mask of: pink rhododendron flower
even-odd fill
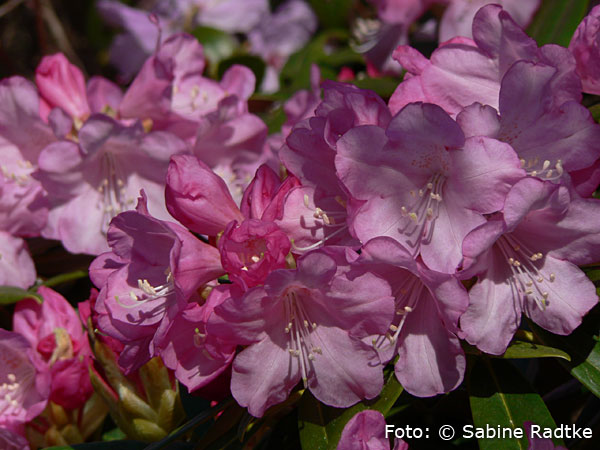
[[[380,352],[385,361],[392,359],[397,353],[399,357],[395,365],[395,373],[402,386],[411,394],[425,397],[447,392],[454,389],[462,382],[466,365],[466,359],[458,338],[461,334],[458,327],[459,316],[467,309],[469,298],[467,292],[458,280],[453,276],[429,270],[420,259],[415,261],[409,251],[393,239],[386,237],[378,237],[367,242],[362,249],[358,262],[366,265],[367,269],[387,280],[391,285],[396,304],[396,315],[388,333],[373,340],[373,344]]]
[[[58,107],[62,109],[69,115],[82,121],[86,119],[90,112],[89,106],[87,100],[85,79],[81,71],[76,67],[70,63],[62,53],[45,56],[36,69],[35,81],[40,93],[42,104],[41,108],[42,118],[47,121],[47,115],[53,108]]]
[[[13,236],[9,233],[0,230],[0,285],[4,285],[20,287],[26,289],[33,285],[36,279],[36,273],[33,261],[29,253],[27,245],[23,239]]]
[[[353,128],[341,138],[337,145],[336,167],[341,180],[351,194],[353,207],[350,216],[350,224],[353,234],[363,243],[377,236],[389,236],[401,243],[415,255],[420,254],[427,267],[441,272],[454,273],[462,258],[462,239],[472,230],[486,222],[484,215],[501,210],[507,192],[514,183],[525,175],[516,154],[510,146],[493,139],[479,137],[465,140],[461,128],[439,106],[428,104],[410,104],[394,117],[386,131],[378,127],[368,126]]]
[[[182,1],[162,0],[154,3],[151,10],[136,9],[114,0],[101,0],[97,5],[99,12],[109,24],[122,28],[124,32],[116,37],[111,47],[111,61],[120,71],[126,82],[137,73],[144,62],[153,52],[160,38],[164,41],[175,33],[192,30],[198,26],[206,26],[220,29],[230,33],[242,32],[247,34],[268,13],[269,5],[267,0],[223,0],[216,2],[212,0],[190,0]]]
[[[336,450],[390,450],[390,443],[386,435],[386,424],[384,416],[379,411],[371,410],[366,410],[357,413],[348,421],[343,430]],[[393,450],[408,450],[408,445],[404,441],[396,438]]]
[[[50,127],[39,118],[40,100],[34,84],[20,77],[13,77],[0,81],[0,148],[2,155],[0,166],[0,229],[21,236],[37,236],[46,223],[48,212],[44,192],[38,181],[34,180],[31,175],[35,170],[40,153],[44,147],[56,140]]]
[[[408,103],[419,101],[430,102],[438,105],[454,116],[465,107],[478,102],[498,109],[501,79],[517,60],[525,60],[555,67],[558,72],[554,79],[553,87],[562,97],[562,103],[568,100],[581,101],[580,83],[575,72],[575,62],[570,52],[560,46],[549,44],[538,49],[536,42],[531,38],[518,26],[507,12],[497,5],[488,5],[479,10],[473,21],[473,42],[463,38],[446,43],[435,50],[428,60],[416,50],[406,46],[401,46],[394,52],[394,57],[411,75],[400,84],[390,99],[389,105],[392,112],[396,113]]]
[[[364,398],[372,398],[380,392],[383,383],[382,372],[374,349],[360,340],[372,334],[386,332],[393,315],[393,302],[388,284],[371,273],[363,273],[347,276],[348,257],[356,258],[355,254],[339,248],[310,252],[298,260],[296,270],[274,270],[267,278],[264,285],[252,288],[241,296],[232,296],[216,307],[208,323],[208,332],[248,347],[236,356],[233,365],[231,392],[241,406],[248,407],[249,413],[260,418],[268,407],[284,401],[300,379],[321,402],[336,407],[347,407]]]
[[[93,113],[101,113],[116,116],[123,95],[120,88],[110,81],[102,77],[94,76],[86,84],[84,76],[80,69],[70,63],[62,53],[43,57],[36,70],[36,84],[40,93],[40,115],[44,121],[49,122],[56,134],[62,137],[71,134],[73,126],[77,131],[86,119]]]
[[[49,288],[42,286],[37,289],[43,300],[41,305],[33,299],[26,299],[17,304],[13,318],[13,330],[25,337],[31,346],[46,364],[51,377],[51,388],[49,400],[69,409],[75,409],[83,406],[92,393],[92,387],[89,380],[88,369],[89,359],[91,352],[87,338],[83,330],[81,321],[73,308],[61,295]]]
[[[175,377],[191,391],[207,385],[221,375],[230,365],[235,355],[236,345],[223,342],[218,338],[206,331],[206,324],[215,307],[227,298],[227,295],[218,295],[217,293],[220,288],[216,287],[203,305],[191,303],[174,320],[169,330],[159,344],[160,348],[160,354],[166,366],[175,371]]]
[[[172,158],[167,173],[165,194],[167,207],[172,216],[189,229],[198,233],[214,236],[223,231],[228,223],[233,220],[241,222],[244,218],[234,201],[224,181],[199,159],[190,155],[179,155]]]
[[[49,214],[47,227],[43,231],[43,237],[61,240],[66,249],[74,253],[99,254],[107,249],[106,235],[111,219],[119,213],[134,208],[136,195],[142,188],[147,192],[149,207],[153,214],[160,218],[168,218],[164,202],[164,180],[170,156],[187,150],[185,143],[172,134],[161,132],[146,133],[139,122],[127,127],[106,116],[97,115],[89,119],[79,131],[79,142],[61,141],[46,147],[39,157],[39,171],[36,176],[48,192],[52,208]]]
[[[247,288],[253,287],[263,283],[271,271],[286,267],[286,257],[290,250],[291,244],[286,234],[276,225],[272,222],[267,222],[255,219],[248,219],[239,224],[234,221],[227,226],[219,242],[219,249],[221,253],[221,261],[231,280]]]
[[[477,11],[482,7],[490,3],[490,0],[450,0],[449,5],[445,11],[440,23],[439,41],[444,42],[456,36],[461,36],[471,38],[472,22]],[[491,3],[497,4],[504,8],[511,16],[520,27],[525,28],[530,22],[533,16],[540,4],[542,0],[495,0]]]
[[[25,337],[18,333],[0,329],[0,427],[13,428],[33,419],[43,411],[48,400],[50,383],[48,375],[44,370],[44,365]]]
[[[532,178],[525,178],[514,185],[507,196],[502,215],[497,215],[470,233],[463,242],[465,278],[478,273],[478,280],[469,292],[470,306],[461,318],[461,326],[467,340],[485,352],[496,354],[503,353],[519,325],[522,312],[542,327],[554,333],[563,335],[570,334],[581,322],[582,318],[598,301],[594,285],[577,266],[599,260],[600,245],[598,225],[600,221],[600,203],[594,199],[580,199],[566,187]]]
[[[146,62],[125,94],[119,108],[120,117],[127,118],[152,119],[152,130],[165,130],[173,132],[182,138],[194,140],[199,121],[207,114],[218,110],[220,101],[233,94],[242,103],[254,92],[255,77],[248,68],[236,65],[231,67],[223,76],[220,82],[201,76],[205,66],[203,48],[193,36],[185,34],[178,34],[166,40]],[[247,112],[242,104],[238,106],[236,101],[238,115]]]
[[[111,223],[108,234],[108,242],[112,250],[99,256],[90,267],[91,280],[101,289],[95,307],[99,315],[98,320],[101,330],[126,345],[119,359],[119,364],[128,371],[138,368],[156,354],[154,349],[155,341],[163,336],[175,315],[186,307],[188,299],[195,296],[197,288],[223,274],[217,249],[202,242],[178,224],[157,219],[149,215],[146,205],[146,199],[144,195],[139,201],[137,211],[128,211],[117,216]]]
[[[577,72],[581,79],[583,86],[583,91],[587,93],[600,95],[600,7],[596,5],[579,25],[574,34],[569,45],[569,49],[574,55],[577,65]]]
[[[346,221],[348,201],[347,191],[341,185],[335,170],[335,157],[339,138],[350,129],[363,125],[371,125],[386,128],[391,118],[389,111],[382,99],[373,92],[357,88],[351,85],[329,81],[323,83],[324,99],[315,111],[315,116],[299,123],[290,134],[286,141],[287,145],[280,150],[280,157],[287,169],[301,180],[302,186],[292,191],[286,199],[283,216],[277,223],[293,241],[293,250],[298,253],[310,250],[326,243],[332,245],[342,244],[357,245],[356,240],[349,235]]]
[[[248,33],[248,37],[251,52],[260,56],[267,64],[266,70],[261,88],[262,92],[275,92],[279,90],[279,72],[285,64],[289,56],[303,47],[309,40],[317,27],[317,18],[306,2],[299,0],[289,0],[279,6],[274,13],[264,16],[254,29]]]
[[[572,172],[585,169],[592,166],[600,156],[600,127],[596,124],[589,111],[577,101],[564,99],[565,91],[578,90],[578,81],[573,87],[569,80],[561,80],[561,73],[557,68],[543,64],[524,61],[517,61],[506,73],[502,81],[499,97],[499,115],[493,108],[476,103],[466,108],[456,118],[467,136],[484,135],[509,143],[518,154],[524,168],[529,175],[549,180],[559,180],[565,172]],[[585,195],[585,186],[580,191]]]

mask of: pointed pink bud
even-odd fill
[[[261,219],[264,212],[281,183],[277,174],[267,165],[262,165],[258,169],[254,178],[245,190],[241,204],[241,211],[246,218],[255,219]]]
[[[173,156],[170,162],[167,177],[167,184],[165,193],[167,208],[171,214],[185,226],[198,233],[214,236],[225,229],[226,225],[233,220],[241,222],[245,219],[234,201],[224,181],[205,164],[196,157],[189,155]]]
[[[36,69],[35,80],[42,98],[51,109],[55,107],[60,107],[71,116],[83,119],[89,115],[90,111],[87,99],[86,90],[85,79],[82,73],[77,67],[70,63],[62,53],[57,54],[44,57]]]

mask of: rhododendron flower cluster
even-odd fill
[[[342,30],[307,43],[323,18],[321,8],[300,0],[285,0],[271,14],[268,1],[161,1],[136,8],[111,0],[98,2],[100,15],[123,31],[113,41],[111,59],[121,73],[121,86],[101,76],[88,76],[62,52],[43,56],[31,81],[18,75],[0,81],[0,308],[9,310],[13,327],[0,330],[0,446],[20,449],[81,443],[99,431],[107,412],[125,438],[148,441],[198,438],[187,431],[202,422],[216,424],[214,442],[232,442],[234,428],[247,449],[272,433],[276,422],[297,408],[301,445],[315,426],[306,411],[317,407],[329,448],[390,449],[386,421],[403,412],[397,397],[419,399],[421,409],[430,408],[429,397],[454,399],[468,391],[473,412],[501,407],[484,403],[511,388],[495,375],[482,379],[480,365],[493,372],[498,359],[552,357],[582,361],[564,352],[579,345],[562,345],[598,304],[597,274],[600,257],[600,129],[598,111],[599,6],[580,23],[568,46],[540,44],[523,29],[543,1],[371,1],[373,19],[357,18],[352,64],[377,77],[403,73],[385,95],[359,87],[365,76],[348,67],[332,74],[331,67],[306,66],[305,90],[288,92],[290,70],[321,42],[317,61],[348,57],[350,36]],[[84,263],[84,272],[48,276],[43,246],[57,249],[68,264]],[[211,60],[218,52],[200,37],[208,30],[238,48],[230,60]],[[429,51],[409,45],[408,34],[425,36],[438,27],[440,45]],[[186,426],[177,428],[196,395],[214,403]],[[595,395],[598,387],[571,364],[567,369]],[[73,294],[89,276],[84,302]],[[572,388],[569,384],[555,387],[548,397]],[[393,449],[407,449],[409,444],[398,438]],[[432,10],[433,27],[420,19]],[[481,393],[491,379],[497,391]]]

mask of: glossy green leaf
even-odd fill
[[[72,281],[87,277],[89,272],[86,270],[78,270],[71,272],[62,274],[49,278],[41,283],[43,286],[51,287]]]
[[[0,286],[0,305],[7,305],[11,304],[16,303],[21,300],[28,298],[33,298],[41,304],[42,300],[40,296],[32,292],[18,287],[10,286]]]
[[[515,367],[509,362],[498,359],[480,358],[475,364],[469,376],[468,385],[473,422],[476,427],[484,427],[523,428],[524,422],[529,421],[544,427],[554,428],[556,425],[541,397],[533,390]],[[478,439],[480,450],[525,450],[529,447],[525,434],[522,439]]]
[[[192,32],[192,33],[202,45],[206,57],[212,65],[216,66],[221,61],[232,56],[238,45],[236,39],[224,31],[208,27],[197,27]]]
[[[542,45],[550,43],[558,44],[567,47],[575,30],[585,15],[589,4],[589,0],[544,0],[541,5],[527,31],[527,33],[537,41],[538,45]]]
[[[306,89],[310,88],[310,73],[312,64],[317,64],[321,69],[322,78],[335,78],[336,72],[331,69],[329,59],[335,52],[336,48],[345,49],[348,38],[347,30],[328,30],[317,35],[305,46],[299,51],[291,55],[281,72],[281,78],[283,85],[287,85],[287,91],[294,92],[300,89]]]
[[[396,378],[394,371],[390,370],[386,377],[386,382],[380,395],[374,399],[361,402],[347,409],[335,408],[323,405],[307,390],[300,401],[298,414],[299,418],[298,422],[300,438],[303,450],[320,450],[335,449],[341,436],[344,426],[356,413],[368,409],[378,410],[385,415],[389,412],[403,390]]]
[[[572,361],[570,362],[560,360],[560,362],[567,370],[593,393],[600,398],[600,344],[599,337],[600,321],[597,314],[589,314],[584,321],[582,325],[569,336],[558,336],[548,332],[530,322],[530,326],[538,339],[545,344],[562,349],[571,355]]]
[[[547,346],[535,344],[535,343],[519,341],[514,341],[507,349],[505,353],[500,357],[507,359],[543,358],[548,357],[555,357],[564,359],[570,362],[571,358],[567,353],[559,349]]]

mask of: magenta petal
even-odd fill
[[[474,103],[468,106],[459,113],[456,119],[466,137],[481,136],[496,137],[500,129],[500,118],[497,111],[489,105],[483,105],[479,103]]]
[[[172,158],[167,175],[167,185],[165,193],[168,211],[184,225],[196,232],[216,236],[231,220],[243,221],[243,216],[234,202],[224,181],[219,177],[205,164],[196,157],[188,155],[180,155]]]
[[[337,446],[337,450],[390,450],[389,440],[386,436],[386,424],[384,416],[378,411],[368,409],[355,414],[347,423],[344,428]]]
[[[235,354],[235,345],[224,345],[213,337],[204,333],[204,323],[205,307],[192,303],[174,319],[168,332],[162,340],[160,354],[164,361],[166,366],[175,371],[175,377],[191,391],[206,385],[216,378],[229,366]],[[209,345],[219,350],[210,352],[206,350]]]
[[[323,354],[316,356],[312,363],[314,375],[308,379],[308,385],[315,397],[325,404],[336,407],[348,407],[363,399],[371,399],[379,394],[383,386],[383,374],[374,349],[357,339],[349,338],[346,331],[336,328],[320,327],[313,334],[313,342],[321,347]]]
[[[461,318],[461,328],[464,332],[466,340],[485,352],[498,355],[503,353],[520,324],[522,307],[520,296],[513,291],[511,284],[507,281],[510,277],[511,273],[507,263],[499,252],[491,251],[485,255],[487,265],[487,271],[469,291],[470,303],[468,308]]]
[[[555,334],[567,335],[571,333],[581,322],[583,316],[599,302],[595,286],[578,267],[567,261],[563,261],[547,256],[540,269],[547,273],[556,273],[556,279],[551,283],[547,283],[544,287],[549,290],[547,304],[544,309],[528,298],[525,299],[523,308],[526,315],[539,325]]]
[[[399,359],[395,366],[395,373],[403,387],[412,394],[423,397],[427,397],[453,390],[462,382],[466,365],[466,359],[458,339],[454,334],[447,330],[439,319],[434,302],[428,292],[422,296],[414,310],[410,313],[410,320],[406,321],[400,337],[398,351]]]
[[[24,240],[13,236],[3,231],[0,231],[0,254],[3,256],[0,260],[0,285],[16,286],[26,289],[30,287],[35,282],[36,276],[36,272],[34,264]]]
[[[270,406],[283,402],[300,379],[300,373],[298,359],[291,357],[286,349],[287,335],[284,335],[283,328],[270,335],[265,336],[263,340],[243,350],[234,360],[231,383],[231,393],[240,405],[248,408],[248,412],[256,417],[262,417],[264,413]]]
[[[517,155],[511,146],[497,140],[480,136],[481,137],[468,138],[463,149],[451,153],[453,168],[453,173],[449,184],[460,199],[460,203],[469,208],[484,214],[489,214],[501,210],[508,192],[513,185],[527,174],[521,167],[521,164]]]

